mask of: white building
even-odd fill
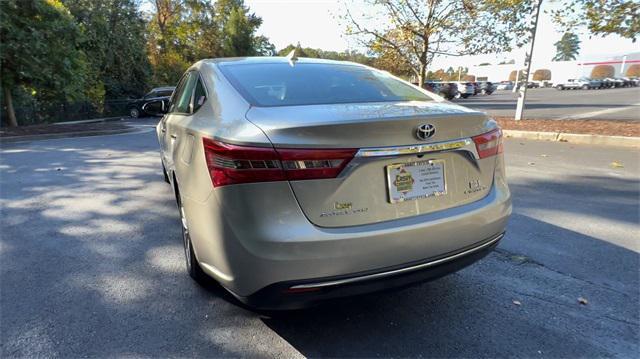
[[[626,71],[631,64],[640,64],[640,51],[622,56],[615,56],[608,59],[594,59],[586,61],[559,61],[535,62],[531,69],[530,80],[535,71],[539,69],[547,69],[551,71],[551,83],[563,82],[571,78],[590,77],[592,69],[598,65],[610,65],[614,67],[615,71],[615,77],[624,77]],[[501,65],[473,66],[469,68],[469,75],[475,75],[477,81],[490,81],[494,82],[507,81],[511,72],[524,67],[521,65],[511,64]]]

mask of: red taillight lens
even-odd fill
[[[501,129],[497,129],[490,132],[480,135],[476,136],[472,138],[476,146],[477,151],[480,158],[484,158],[496,155],[503,152],[502,137],[502,133]]]
[[[233,184],[274,181],[334,178],[339,174],[353,157],[356,151],[355,149],[279,149],[259,147],[238,146],[203,138],[203,142],[206,160],[213,184],[216,187]]]

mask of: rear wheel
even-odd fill
[[[562,85],[558,85],[556,88],[558,89],[556,90],[564,90],[564,87]]]
[[[183,242],[187,272],[194,280],[200,284],[205,283],[208,279],[208,277],[201,268],[195,255],[193,248],[188,225],[184,208],[181,201],[180,195],[178,190],[176,190],[176,197],[181,221]]]
[[[587,85],[583,85],[582,88],[584,90],[588,90],[591,88]]]
[[[138,118],[140,117],[140,113],[138,109],[136,108],[131,108],[130,111],[130,117],[134,118]]]

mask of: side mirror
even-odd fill
[[[169,108],[167,99],[158,99],[160,100],[155,100],[147,102],[148,103],[143,104],[142,109],[145,113],[155,116],[163,115],[167,113]]]

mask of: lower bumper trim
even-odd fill
[[[490,253],[504,236],[504,231],[471,247],[465,248],[457,252],[424,261],[377,271],[323,279],[290,281],[272,284],[247,297],[236,297],[241,301],[253,308],[269,310],[297,309],[312,306],[326,300],[363,294],[406,286],[438,278],[461,269],[477,261]]]
[[[315,283],[295,285],[289,288],[294,290],[299,289],[317,288],[335,286],[371,280],[380,279],[387,277],[409,272],[429,268],[468,255],[476,251],[479,251],[496,243],[503,238],[504,233],[502,233],[488,240],[479,246],[475,247],[453,255],[435,260],[411,266],[393,270],[354,277],[338,280]]]

